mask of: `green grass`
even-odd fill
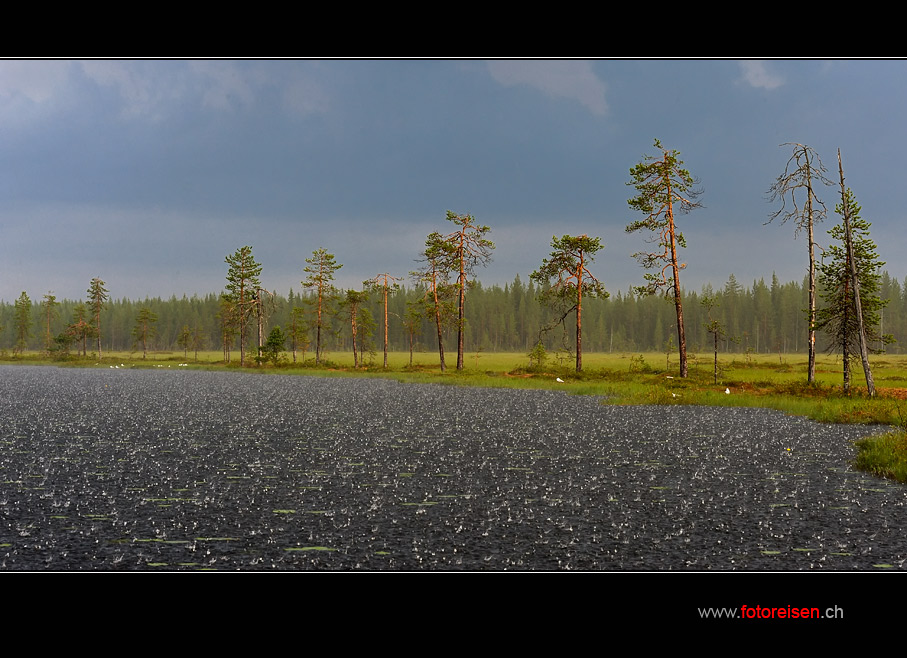
[[[901,482],[907,482],[907,433],[900,431],[874,437],[870,437],[859,440],[856,444],[858,451],[854,466],[859,469],[880,477],[889,478]]]
[[[388,369],[382,368],[383,354],[375,354],[372,365],[354,370],[352,355],[347,352],[325,352],[323,364],[316,367],[309,351],[305,364],[286,361],[278,367],[248,367],[245,372],[332,377],[380,377],[404,382],[465,386],[559,390],[572,394],[601,396],[609,404],[680,404],[689,405],[766,407],[824,422],[882,424],[907,427],[907,356],[891,355],[874,356],[872,363],[878,395],[869,399],[858,362],[853,371],[853,387],[848,396],[841,389],[841,363],[833,357],[820,356],[817,361],[817,383],[806,383],[806,355],[719,355],[719,384],[713,382],[712,354],[689,354],[690,374],[686,379],[679,378],[676,354],[652,353],[587,353],[583,355],[584,372],[576,373],[571,360],[550,358],[543,368],[529,368],[528,356],[522,353],[466,352],[464,371],[456,371],[456,352],[447,352],[448,371],[441,373],[436,352],[415,353],[410,367],[408,352],[390,352]],[[19,357],[4,359],[2,363],[108,367],[121,364],[131,368],[179,368],[213,370],[238,370],[238,350],[232,353],[233,363],[224,365],[222,351],[201,351],[197,362],[191,352],[187,360],[182,352],[151,352],[145,361],[135,352],[106,352],[103,361],[91,356],[58,363],[35,351]],[[874,474],[907,482],[903,443],[890,439],[896,447],[873,451],[871,466],[864,465],[864,442],[856,466]]]

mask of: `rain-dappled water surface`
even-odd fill
[[[7,570],[306,570],[531,570],[687,570],[900,569],[907,555],[905,487],[851,471],[852,441],[872,430],[863,427],[821,425],[768,410],[689,407],[612,407],[591,398],[548,392],[409,385],[370,379],[336,379],[167,370],[90,370],[0,366],[0,568]]]

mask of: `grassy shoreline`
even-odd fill
[[[891,425],[900,429],[888,434],[859,441],[855,468],[907,483],[907,356],[886,355],[874,358],[873,367],[879,395],[869,399],[861,379],[856,378],[849,396],[841,390],[840,362],[830,357],[819,358],[816,385],[805,383],[806,357],[799,355],[719,355],[719,384],[714,383],[712,358],[691,358],[690,377],[681,380],[676,374],[676,358],[665,354],[584,354],[585,371],[578,374],[566,364],[549,363],[541,368],[529,368],[527,355],[516,353],[474,353],[467,356],[465,369],[461,373],[450,367],[441,374],[435,353],[418,353],[411,368],[408,353],[390,353],[388,370],[376,365],[354,370],[350,353],[325,353],[325,363],[316,367],[311,358],[303,365],[285,361],[278,366],[248,367],[241,370],[248,373],[344,377],[380,377],[408,383],[430,383],[447,385],[562,390],[570,394],[601,396],[609,404],[668,404],[765,407],[823,422]],[[154,352],[145,360],[133,352],[112,352],[100,360],[93,357],[54,361],[36,351],[20,356],[0,355],[0,365],[46,365],[81,367],[179,368],[240,371],[238,363],[223,364],[221,352],[203,352],[198,361],[177,352]]]

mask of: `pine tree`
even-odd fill
[[[297,351],[301,349],[303,353],[303,362],[305,359],[305,354],[309,345],[309,340],[307,328],[304,321],[304,309],[300,307],[292,307],[290,318],[289,340],[291,341],[293,360],[294,365],[297,361]]]
[[[80,302],[73,307],[73,319],[71,323],[67,328],[66,333],[70,339],[69,343],[76,342],[81,344],[81,356],[87,356],[87,338],[94,336],[96,328],[87,321],[88,311],[84,303]]]
[[[316,364],[320,364],[323,352],[322,343],[322,333],[325,323],[325,315],[331,311],[337,296],[333,281],[335,272],[341,268],[342,264],[336,263],[335,256],[322,248],[314,251],[312,258],[305,260],[309,265],[303,269],[308,275],[305,280],[301,282],[304,287],[314,291],[315,295],[314,301],[316,317],[315,321],[316,337]]]
[[[142,307],[137,316],[132,332],[136,344],[141,342],[143,350],[143,361],[147,356],[147,347],[148,341],[156,335],[155,325],[158,319],[156,314],[146,307]]]
[[[45,350],[49,352],[53,346],[53,335],[51,329],[51,322],[59,316],[59,312],[56,308],[60,305],[55,296],[51,291],[44,295],[42,306],[44,310],[45,332],[44,344]]]
[[[460,228],[445,237],[446,242],[451,247],[458,270],[457,286],[458,298],[458,345],[457,370],[462,370],[464,366],[465,304],[466,287],[472,282],[475,266],[479,264],[486,265],[491,259],[491,252],[496,246],[484,236],[491,230],[488,226],[478,225],[472,215],[458,215],[448,210],[446,219]]]
[[[843,221],[827,232],[836,243],[829,247],[819,268],[819,280],[824,307],[817,312],[816,328],[825,331],[831,341],[827,351],[841,353],[843,362],[843,386],[845,391],[850,390],[851,380],[850,359],[859,352],[859,327],[851,271],[851,264],[846,247],[845,227]],[[880,269],[885,263],[879,260],[875,244],[869,236],[870,223],[860,217],[861,207],[857,204],[852,191],[848,188],[845,196],[850,222],[853,256],[858,278],[863,324],[867,342],[874,341],[883,345],[892,342],[892,336],[879,334],[880,312],[889,302],[880,298],[881,278]],[[843,204],[837,204],[835,211],[843,217],[845,208]]]
[[[246,328],[252,315],[258,307],[259,300],[257,291],[261,284],[259,278],[263,267],[256,262],[252,254],[252,248],[244,245],[231,256],[227,256],[225,262],[229,265],[227,277],[227,295],[232,306],[232,318],[239,330],[240,338],[241,367],[245,365],[246,335]]]
[[[644,268],[657,270],[644,276],[648,284],[637,288],[637,293],[651,295],[664,288],[668,297],[674,299],[681,377],[687,377],[688,373],[684,324],[679,271],[685,268],[685,263],[679,263],[677,247],[686,247],[684,236],[677,229],[675,221],[675,207],[680,212],[684,213],[701,206],[696,200],[701,193],[695,186],[699,182],[685,169],[677,151],[665,149],[657,138],[653,145],[662,152],[660,156],[645,156],[644,161],[630,169],[631,179],[627,184],[635,187],[639,195],[628,200],[628,206],[647,215],[644,219],[632,223],[625,228],[628,233],[643,230],[650,230],[657,235],[653,240],[661,251],[653,252],[639,252],[633,255]]]
[[[420,269],[410,273],[417,283],[426,285],[425,295],[421,303],[425,317],[433,319],[436,325],[441,373],[446,371],[446,366],[443,339],[443,329],[452,314],[452,298],[454,290],[449,281],[450,275],[454,266],[455,252],[451,244],[438,233],[434,232],[427,237],[420,261],[424,264]]]
[[[584,295],[590,297],[607,297],[608,295],[603,286],[588,268],[596,253],[603,248],[598,237],[564,235],[560,240],[555,235],[552,239],[553,251],[540,268],[531,274],[531,278],[544,287],[538,299],[543,303],[556,307],[561,316],[556,324],[562,324],[568,315],[575,312],[576,322],[576,372],[582,372],[582,307]]]
[[[368,291],[361,291],[347,290],[344,305],[348,309],[351,326],[352,348],[354,359],[354,368],[358,368],[360,364],[358,348],[358,325],[360,318],[360,306],[368,300]]]
[[[28,338],[31,336],[31,329],[33,322],[31,316],[31,312],[32,302],[24,290],[15,302],[15,316],[16,336],[17,340],[15,348],[15,353],[20,354],[26,350]]]
[[[188,351],[192,338],[192,332],[186,323],[181,330],[177,338],[177,345],[184,349],[184,358],[188,359]]]
[[[106,308],[106,304],[109,299],[108,291],[105,287],[105,282],[96,276],[91,281],[89,289],[87,291],[89,296],[88,305],[94,320],[93,329],[93,334],[97,340],[97,356],[100,361],[101,358],[101,334],[100,315],[102,310]]]

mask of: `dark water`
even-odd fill
[[[609,407],[592,398],[557,393],[407,385],[387,381],[154,370],[86,370],[0,366],[0,570],[874,570],[903,568],[907,547],[904,530],[907,488],[852,471],[853,440],[872,431],[865,427],[821,425],[772,411],[691,407]]]

